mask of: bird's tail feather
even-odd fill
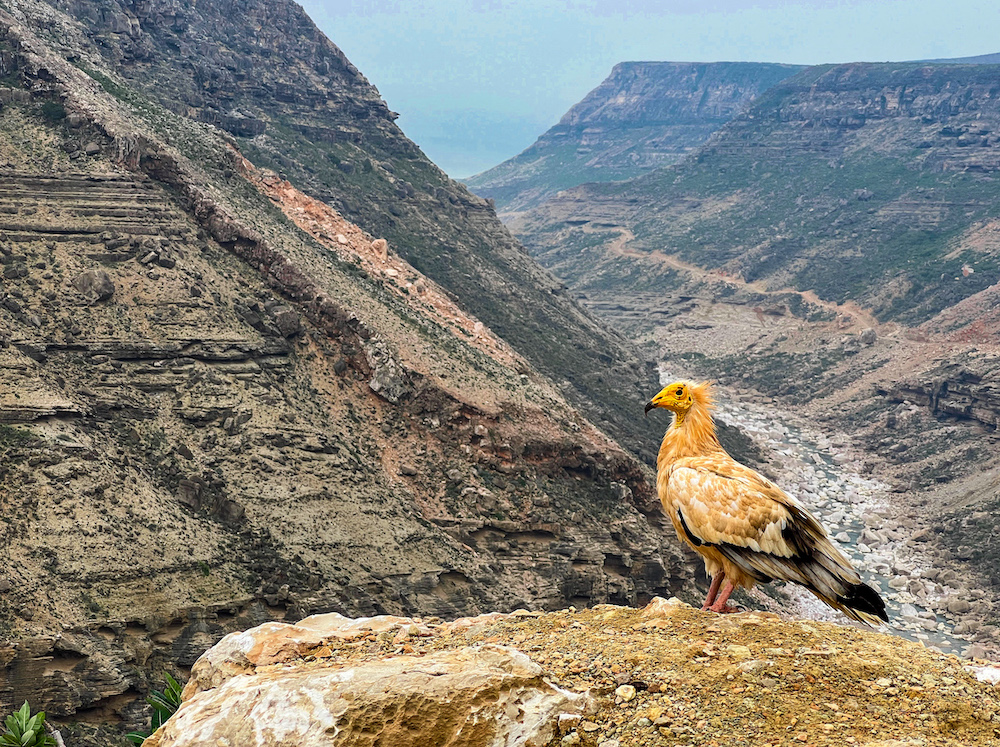
[[[850,616],[863,622],[878,625],[875,619],[888,623],[888,617],[885,604],[876,590],[862,582],[851,587],[848,594],[837,598],[840,609]]]
[[[840,610],[852,618],[876,626],[888,621],[885,604],[876,590],[861,582],[861,578],[848,559],[830,540],[826,533],[810,514],[803,510],[792,511],[794,519],[789,525],[792,530],[804,534],[800,546],[808,548],[804,554],[807,558],[797,558],[797,566],[808,581],[800,582],[829,605]]]
[[[801,574],[802,580],[791,578],[807,588],[828,605],[841,611],[850,618],[878,627],[883,621],[888,622],[885,604],[875,589],[861,582],[860,577],[853,569],[836,566],[834,561],[821,553],[817,553],[813,557],[794,566]]]
[[[878,627],[882,621],[888,621],[885,604],[876,590],[862,582],[860,576],[839,551],[827,542],[830,552],[825,552],[826,548],[815,549],[806,557],[782,557],[755,551],[749,548],[730,545],[716,546],[722,553],[755,580],[762,582],[778,579],[797,583],[807,588],[828,605],[843,612],[850,618]]]

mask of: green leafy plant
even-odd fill
[[[56,741],[45,732],[45,712],[39,712],[32,716],[29,705],[26,700],[20,709],[7,717],[4,723],[6,730],[0,737],[0,744],[4,747],[56,747]]]
[[[131,732],[125,736],[134,744],[139,745],[154,732],[176,712],[181,702],[182,685],[168,673],[165,673],[166,685],[163,691],[154,691],[146,698],[146,702],[153,707],[153,711],[149,732]]]

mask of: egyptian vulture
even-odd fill
[[[710,384],[681,380],[662,389],[645,407],[646,413],[655,408],[665,408],[675,415],[664,437],[657,459],[657,488],[661,502],[679,537],[701,555],[712,582],[702,609],[722,613],[738,611],[726,604],[734,589],[779,579],[803,585],[827,604],[854,619],[876,626],[887,619],[884,602],[876,591],[863,583],[847,557],[832,544],[823,526],[794,499],[757,472],[735,461],[722,447],[715,433]]]

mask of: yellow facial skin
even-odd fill
[[[679,414],[685,413],[693,406],[693,398],[690,386],[685,382],[676,382],[665,387],[650,400],[645,407],[645,414],[655,408],[663,408]]]

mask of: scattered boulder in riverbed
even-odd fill
[[[963,614],[968,612],[972,609],[970,603],[964,599],[954,599],[949,600],[946,607],[947,611],[953,614]]]

